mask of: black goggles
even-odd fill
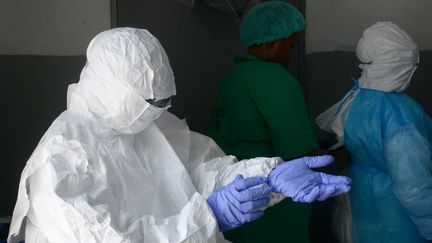
[[[159,100],[153,99],[146,99],[146,103],[147,102],[152,105],[159,108],[163,108],[169,105],[170,105],[171,101],[171,97],[170,97],[163,99]]]

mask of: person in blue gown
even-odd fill
[[[322,114],[315,120],[322,129],[337,134],[338,142],[335,147],[344,145],[352,157],[346,174],[352,178],[352,189],[349,194],[352,225],[351,237],[354,243],[376,243],[385,242],[412,243],[427,242],[432,239],[432,121],[416,101],[404,93],[410,82],[419,60],[419,50],[412,38],[403,30],[391,22],[378,22],[365,30],[357,46],[356,54],[361,63],[362,75],[356,82],[356,86],[338,103]]]

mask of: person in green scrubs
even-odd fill
[[[314,126],[305,103],[303,94],[300,84],[287,70],[287,66],[291,58],[295,44],[299,41],[299,32],[304,29],[305,21],[301,13],[294,7],[288,3],[277,1],[271,1],[256,5],[246,14],[241,23],[240,30],[241,39],[248,47],[246,54],[236,58],[234,67],[221,83],[217,95],[208,133],[225,152],[236,156],[240,159],[247,159],[257,157],[280,157],[285,161],[306,155],[318,155],[318,141],[314,132]],[[306,204],[295,203],[290,199],[285,199],[280,203],[266,210],[265,215],[257,220],[225,233],[225,238],[234,242],[291,242],[298,243],[309,242],[308,231],[308,225],[310,214],[310,205]]]

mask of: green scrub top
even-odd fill
[[[314,132],[313,123],[305,104],[302,90],[298,82],[287,70],[283,65],[262,60],[252,55],[244,55],[236,58],[236,65],[220,85],[210,123],[209,134],[226,153],[234,155],[241,159],[247,159],[257,157],[271,157],[278,156],[286,160],[301,156],[317,148],[318,144],[316,136]]]
[[[247,159],[257,157],[273,157],[277,156],[287,160],[302,156],[318,147],[317,139],[314,132],[313,123],[305,104],[302,90],[298,82],[287,70],[283,65],[262,60],[252,55],[244,55],[236,58],[235,66],[220,85],[210,123],[209,134],[227,154],[234,155],[240,159]],[[236,242],[293,242],[298,243],[309,242],[308,231],[308,225],[310,214],[310,208],[308,204],[293,203],[291,199],[285,199],[280,203],[266,210],[264,216],[253,222],[247,223],[236,229],[224,233],[226,239]]]

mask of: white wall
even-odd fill
[[[306,36],[306,52],[308,53],[339,50],[354,51],[358,40],[361,36],[363,30],[378,21],[392,21],[407,31],[417,43],[421,50],[432,50],[432,0],[306,0],[306,17],[307,21]]]
[[[84,55],[87,46],[89,42],[97,33],[110,28],[110,4],[109,0],[0,0],[0,55]]]

